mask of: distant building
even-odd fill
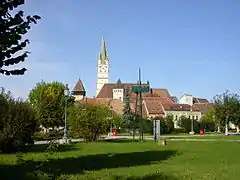
[[[166,97],[164,98],[152,98],[146,97],[143,101],[144,108],[146,108],[142,111],[147,113],[143,113],[145,117],[150,118],[161,117],[165,117],[169,115],[173,116],[175,129],[176,127],[177,129],[177,122],[181,116],[184,116],[191,119],[200,120],[201,116],[201,112],[198,108],[197,110],[196,108],[186,104],[177,104],[175,103],[170,99]]]
[[[138,84],[136,83],[122,83],[120,79],[117,79],[119,80],[115,83],[105,83],[99,93],[97,97],[98,98],[108,98],[119,99],[123,101],[124,101],[125,93],[127,89],[129,90],[131,102],[133,99],[135,102],[136,98],[136,94],[131,90],[132,86],[136,86]],[[143,97],[167,97],[171,100],[171,96],[167,89],[161,89],[151,88],[149,83],[144,83],[143,86],[148,86],[150,87],[150,91],[142,94]]]
[[[202,98],[198,98],[194,97],[190,94],[185,94],[179,98],[179,103],[182,104],[187,104],[191,106],[194,104],[205,104],[210,102],[206,99]]]
[[[75,101],[79,101],[84,99],[86,95],[86,93],[85,89],[81,80],[79,79],[76,84],[73,90],[72,91],[72,96],[76,97],[75,98]]]

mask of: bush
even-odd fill
[[[174,133],[178,134],[185,133],[185,129],[183,128],[176,128],[173,130],[173,134]]]
[[[6,92],[2,89],[1,93],[0,94],[0,115],[1,113],[0,120],[0,150],[3,152],[14,152],[25,145],[26,143],[30,144],[34,142],[33,141],[32,136],[35,131],[36,127],[36,123],[35,114],[31,106],[26,102],[24,102],[19,99],[15,100],[16,99],[12,98],[10,93],[4,93]]]
[[[49,140],[60,139],[62,138],[64,133],[63,130],[58,130],[60,131],[54,130],[52,131],[44,133],[42,132],[37,132],[33,135],[33,139],[38,141],[43,140]]]

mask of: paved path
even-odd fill
[[[199,139],[189,138],[189,136],[161,136],[167,139],[167,141],[188,141],[203,142],[207,142],[205,141],[212,142],[218,141],[233,142],[240,142],[240,138],[239,140],[221,139],[214,139],[214,135],[212,139]],[[108,136],[102,139],[103,141],[106,140],[123,139],[132,139],[132,136]],[[51,141],[37,141],[33,143],[36,144],[47,144]],[[151,136],[144,136],[144,139],[147,140],[153,140],[155,139]],[[72,139],[71,142],[83,142],[83,139]],[[139,136],[135,136],[135,139],[138,140],[139,138]],[[60,143],[62,141],[60,140],[56,140]],[[195,136],[200,136],[198,135],[192,135]],[[172,139],[169,139],[167,138],[171,138]],[[220,136],[218,135],[217,135],[215,136]]]

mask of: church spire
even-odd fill
[[[107,52],[106,47],[106,43],[103,37],[102,36],[101,47],[100,56],[99,57],[102,64],[106,64],[106,61],[108,61]]]

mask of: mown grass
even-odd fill
[[[115,142],[81,143],[69,146],[61,146],[58,152],[48,156],[44,151],[45,147],[41,146],[36,146],[29,152],[23,154],[23,162],[17,164],[17,158],[15,154],[0,154],[0,171],[1,179],[47,179],[50,174],[52,179],[100,179],[102,180],[113,179],[155,180],[165,179],[174,180],[197,179],[201,180],[226,179],[236,180],[240,178],[239,164],[240,158],[238,154],[240,146],[238,142],[178,142],[168,141],[166,146],[159,146],[155,143],[151,141],[142,142],[120,141]],[[43,161],[47,159],[49,161]]]
[[[164,136],[163,134],[163,138],[164,137],[167,139],[205,139],[220,140],[240,140],[240,135],[227,135],[229,136],[223,135],[219,135],[215,134],[217,135],[202,135],[204,136],[196,135],[180,136]]]

